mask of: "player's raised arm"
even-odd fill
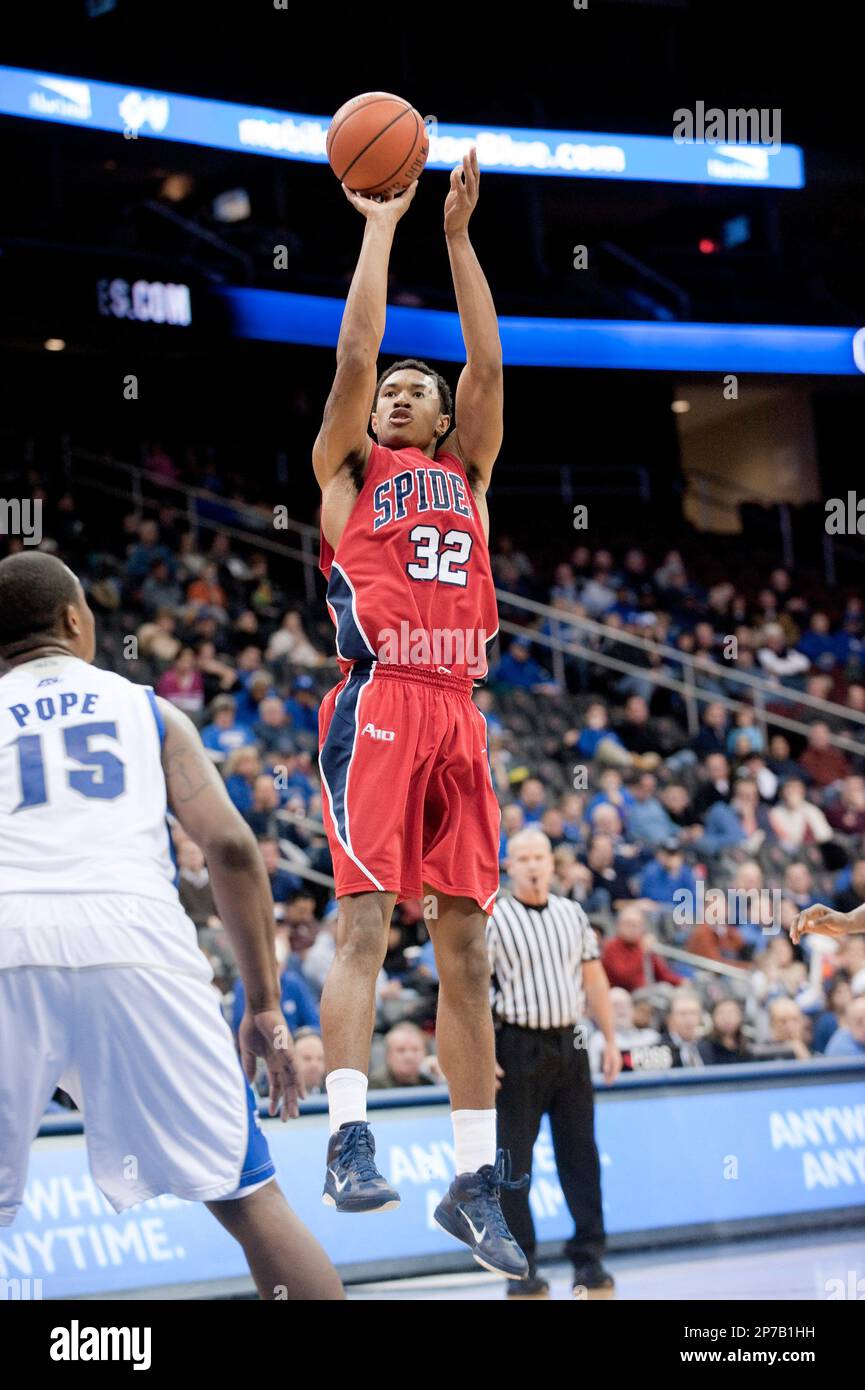
[[[367,430],[374,395],[377,360],[385,330],[388,266],[395,227],[414,198],[417,185],[416,180],[405,192],[382,202],[355,193],[343,186],[346,197],[366,219],[362,247],[345,306],[337,346],[337,367],[333,385],[325,407],[322,424],[313,449],[313,465],[318,484],[323,488],[346,466],[365,466],[372,443]]]
[[[455,403],[456,427],[453,440],[471,481],[486,489],[490,481],[492,469],[501,447],[503,432],[503,389],[502,352],[495,307],[488,283],[469,239],[468,223],[478,200],[480,175],[476,149],[464,156],[462,169],[452,171],[444,218],[447,246],[466,353],[466,365],[461,373],[456,390]]]
[[[169,806],[186,832],[204,852],[211,880],[215,904],[236,955],[246,997],[246,1011],[239,1035],[242,1062],[250,1081],[254,1076],[256,1055],[264,1058],[270,1078],[271,1113],[275,1113],[279,1097],[283,1098],[282,1119],[297,1113],[298,1088],[293,1068],[293,1052],[282,1012],[274,942],[274,907],[269,881],[254,835],[229,798],[220,774],[207,756],[194,725],[187,716],[165,700],[156,697],[165,728],[162,756]]]

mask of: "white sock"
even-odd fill
[[[482,1166],[495,1164],[496,1153],[496,1109],[486,1110],[460,1110],[452,1112],[456,1174],[475,1172]]]
[[[345,1068],[333,1071],[327,1074],[325,1081],[328,1098],[331,1134],[335,1133],[343,1123],[350,1122],[367,1121],[366,1099],[368,1079],[365,1074],[357,1070]]]

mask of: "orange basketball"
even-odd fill
[[[406,188],[423,171],[429,152],[429,142],[421,116],[410,104],[398,96],[384,92],[369,92],[350,99],[334,115],[327,134],[326,149],[328,160],[337,178],[351,190],[365,195],[392,194]]]

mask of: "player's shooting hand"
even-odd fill
[[[281,1117],[284,1122],[299,1115],[298,1100],[306,1095],[305,1089],[295,1071],[293,1045],[288,1026],[280,1008],[253,1013],[246,1012],[241,1022],[238,1035],[243,1070],[250,1083],[254,1082],[258,1057],[264,1059],[269,1079],[269,1115],[275,1116],[282,1101]]]
[[[808,933],[818,934],[834,938],[842,937],[850,932],[850,914],[834,910],[822,904],[814,904],[800,913],[791,927],[790,933],[793,944],[799,944],[803,934]]]
[[[452,170],[450,178],[450,188],[445,202],[444,217],[444,227],[446,238],[466,232],[470,217],[478,202],[480,173],[476,147],[473,146],[468,154],[463,156],[462,166]]]
[[[413,200],[416,192],[418,180],[414,180],[405,191],[392,195],[380,195],[368,197],[351,190],[343,183],[342,188],[347,199],[368,221],[385,225],[395,225],[405,213]]]

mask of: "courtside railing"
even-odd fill
[[[733,712],[752,708],[765,739],[768,725],[807,737],[811,725],[782,707],[807,711],[830,723],[829,741],[838,749],[861,756],[865,753],[865,714],[759,676],[668,645],[502,589],[495,590],[501,612],[500,631],[525,638],[549,652],[555,680],[564,688],[565,662],[570,657],[674,692],[682,697],[690,734],[698,733],[700,704],[719,703]],[[172,499],[184,512],[193,535],[200,529],[226,534],[242,543],[298,562],[302,566],[306,600],[315,600],[319,534],[315,527],[286,517],[280,531],[296,544],[261,533],[274,528],[272,513],[101,455],[73,448],[70,470],[75,483],[130,501],[142,515]],[[644,665],[608,651],[610,646],[660,658],[661,668]],[[554,626],[552,632],[541,631],[539,620]],[[731,684],[738,689],[738,696],[728,693]]]

